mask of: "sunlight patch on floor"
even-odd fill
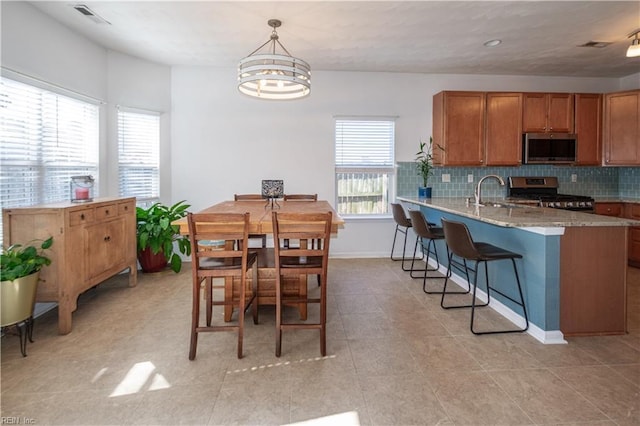
[[[321,417],[300,422],[293,423],[283,426],[322,426],[326,425],[355,426],[360,426],[359,420],[358,413],[354,411],[350,411],[333,415]]]
[[[149,381],[150,383],[148,389],[151,390],[165,389],[171,387],[167,380],[160,374],[155,372],[156,368],[154,364],[148,361],[144,362],[136,363],[127,373],[125,377],[116,387],[109,397],[113,397],[132,394],[139,392]]]
[[[244,369],[239,369],[227,371],[227,374],[234,374],[248,372],[257,371],[263,369],[284,366],[294,364],[309,362],[314,362],[327,360],[336,358],[336,355],[329,355],[331,356],[317,357],[303,359],[295,361],[285,361],[274,363],[257,366],[242,368]]]

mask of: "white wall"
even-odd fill
[[[118,185],[117,162],[118,157],[117,134],[117,106],[121,106],[160,113],[160,144],[161,150],[160,167],[161,171],[160,180],[161,202],[172,203],[171,186],[171,68],[166,66],[152,63],[134,57],[110,50],[107,55],[108,61],[108,132],[107,143],[108,151],[106,168],[109,172],[108,181],[108,194],[118,194]]]
[[[174,67],[172,75],[172,143],[173,147],[172,192],[189,201],[197,209],[231,198],[234,193],[259,192],[261,179],[285,179],[285,192],[312,192],[334,204],[334,115],[372,115],[397,116],[396,135],[396,161],[413,161],[419,139],[428,138],[431,133],[432,96],[442,90],[603,92],[618,90],[618,79],[576,78],[553,78],[513,76],[426,75],[420,74],[335,72],[314,71],[311,97],[297,101],[273,102],[248,98],[237,91],[235,69],[222,70],[210,68]],[[332,243],[332,256],[355,257],[388,256],[395,226],[391,219],[381,220],[350,220]]]
[[[640,72],[627,76],[620,79],[619,91],[635,90],[640,88]]]

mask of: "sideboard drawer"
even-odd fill
[[[96,208],[96,220],[102,220],[109,219],[118,216],[118,208],[116,204],[110,204],[102,206]]]
[[[87,208],[87,209],[69,212],[69,226],[75,226],[93,223],[94,221],[94,208]]]
[[[119,216],[128,215],[133,210],[135,214],[135,203],[133,202],[125,202],[127,203],[122,203],[118,204],[118,214]]]

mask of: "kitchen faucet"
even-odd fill
[[[481,196],[481,185],[486,179],[491,178],[495,178],[499,182],[501,186],[505,185],[503,178],[497,175],[487,175],[481,178],[476,186],[474,193],[475,203],[476,206],[480,206],[482,205]]]

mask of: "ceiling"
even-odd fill
[[[181,1],[34,1],[34,6],[73,30],[107,48],[166,65],[236,67],[239,60],[268,40],[272,29],[266,23],[272,17],[284,22],[278,30],[280,40],[292,55],[308,61],[314,70],[560,76],[591,77],[621,77],[640,72],[640,58],[625,58],[625,52],[631,41],[627,35],[640,28],[640,1],[497,1],[201,1],[197,2]],[[111,24],[98,24],[73,9],[73,4],[84,4]],[[604,48],[577,47],[591,41],[612,43]],[[482,44],[492,39],[501,39],[503,43],[491,49]]]

